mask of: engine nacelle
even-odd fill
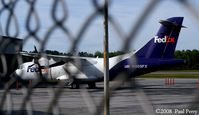
[[[71,85],[72,84],[74,80],[70,78],[66,75],[62,75],[62,76],[56,78],[56,80],[64,81],[65,85]]]
[[[56,80],[66,80],[70,78],[66,75],[63,75],[58,77],[57,76]]]

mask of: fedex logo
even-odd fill
[[[175,41],[174,37],[165,36],[164,38],[160,38],[157,36],[155,36],[154,39],[154,43],[174,43]]]
[[[28,65],[27,72],[39,72],[39,68],[37,67],[29,67]],[[43,68],[45,69],[41,69],[42,74],[43,73],[47,73],[48,72],[48,68]]]
[[[39,68],[37,67],[32,67],[28,66],[27,71],[28,72],[39,72]]]

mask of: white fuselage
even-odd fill
[[[103,79],[104,63],[104,62],[103,58],[84,58],[84,59],[81,63],[77,64],[75,64],[71,62],[66,63],[62,65],[52,67],[48,67],[48,63],[50,63],[45,61],[49,61],[49,60],[42,58],[42,62],[40,59],[40,66],[46,66],[46,67],[41,69],[42,76],[50,80],[62,80],[73,79],[74,76],[76,79],[88,81],[93,81],[101,79]],[[23,79],[26,80],[31,80],[38,79],[39,77],[39,66],[33,62],[27,62],[20,65],[19,69],[18,69],[14,72]],[[129,54],[128,54],[121,56],[117,56],[109,59],[109,69],[110,69],[116,65],[120,61],[129,57]],[[86,62],[83,61],[86,60]]]

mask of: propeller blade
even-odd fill
[[[37,53],[38,53],[38,51],[35,45],[34,46],[34,52]]]

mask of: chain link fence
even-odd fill
[[[73,11],[68,10],[67,0],[59,0],[45,1],[47,2],[51,2],[50,16],[53,21],[53,23],[48,29],[44,36],[40,36],[39,32],[41,31],[41,20],[46,20],[39,17],[39,12],[37,8],[37,4],[38,0],[1,0],[0,15],[2,19],[2,14],[6,12],[7,17],[4,21],[6,26],[1,28],[1,34],[5,33],[6,36],[17,37],[24,31],[20,30],[19,23],[19,17],[15,13],[15,9],[19,2],[24,2],[27,9],[21,9],[29,11],[24,18],[25,34],[23,38],[23,45],[29,40],[33,40],[37,42],[40,47],[39,52],[43,52],[46,48],[47,43],[49,42],[56,30],[60,30],[64,34],[66,39],[70,42],[70,48],[65,50],[67,51],[77,57],[77,51],[79,44],[83,41],[83,37],[89,28],[92,24],[99,16],[103,17],[104,13],[104,5],[97,0],[90,0],[91,4],[94,9],[84,21],[84,23],[79,27],[79,31],[75,35],[71,33],[70,27],[66,26],[67,20],[70,16],[69,14],[73,12]],[[35,92],[38,92],[37,88],[34,88],[44,81],[47,81],[43,76],[41,72],[41,67],[37,57],[33,62],[39,65],[39,72],[38,77],[41,79],[34,81],[30,87],[27,87],[23,80],[13,77],[9,81],[5,83],[2,82],[3,88],[1,92],[0,105],[0,114],[26,114],[30,115],[37,114],[68,114],[60,112],[64,107],[60,104],[59,99],[65,96],[70,98],[70,89],[65,89],[65,83],[59,82],[56,86],[56,88],[52,88],[51,86],[47,86],[48,88],[42,90],[46,93],[42,95],[50,95],[49,100],[45,103],[46,105],[40,104],[46,107],[43,112],[39,112],[34,109],[36,105],[31,101],[38,96]],[[122,40],[122,46],[121,51],[125,52],[129,51],[130,46],[136,36],[140,30],[143,24],[148,18],[153,11],[156,6],[163,3],[163,0],[150,0],[139,17],[137,17],[136,23],[131,28],[127,35],[121,28],[121,27],[113,15],[110,12],[108,19],[110,26],[112,26],[115,32]],[[140,88],[135,79],[128,80],[128,75],[124,74],[119,74],[116,78],[112,85],[110,87],[110,100],[112,100],[117,93],[115,90],[122,86],[125,81],[130,85],[130,90],[140,105],[143,111],[140,113],[144,114],[151,115],[155,114],[153,107],[147,96],[144,91]],[[99,93],[93,94],[89,89],[83,88],[79,90],[75,90],[75,94],[80,97],[84,104],[76,102],[73,100],[77,105],[80,104],[87,108],[86,114],[103,114],[103,105],[104,101],[103,97],[103,93]],[[188,0],[175,0],[174,3],[183,5],[185,9],[191,13],[199,22],[199,13],[194,5]],[[2,77],[6,77],[7,69],[7,64],[5,60],[5,56],[1,51],[1,59],[2,63],[3,71],[0,75]],[[16,83],[16,80],[18,80],[22,86],[21,92],[11,89],[12,85]],[[22,64],[24,62],[21,54],[17,54],[17,59],[18,64]],[[13,92],[21,96],[22,96],[22,100],[15,100],[13,96]],[[67,63],[65,64],[65,71],[68,75],[72,75],[68,69]],[[3,46],[1,43],[1,50],[6,48],[8,43],[4,43]],[[14,105],[15,101],[17,101],[19,106],[18,111]],[[60,7],[62,10],[61,18],[57,16],[60,15],[59,9]],[[19,51],[20,46],[16,44],[15,49]],[[114,2],[110,0],[109,10]],[[79,63],[81,61],[77,58],[75,62]],[[69,108],[75,105],[70,105],[70,103],[67,103]],[[65,60],[65,62],[75,61],[73,60]],[[44,53],[38,55],[46,56]],[[97,89],[93,92],[96,92],[101,89]],[[193,101],[198,100],[197,96]],[[81,64],[79,64],[79,68],[82,68]],[[84,114],[82,113],[74,113],[72,114]],[[199,108],[195,108],[198,110]]]

